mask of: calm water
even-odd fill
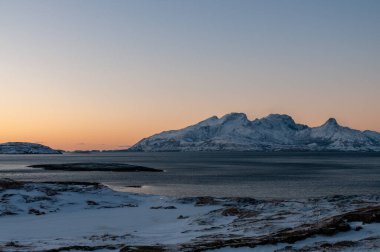
[[[175,196],[198,196],[202,195],[219,196],[243,196],[259,198],[299,198],[321,196],[338,194],[342,195],[363,194],[380,194],[380,153],[361,154],[357,153],[267,153],[227,152],[225,153],[117,153],[46,155],[0,155],[0,177],[28,181],[84,181],[103,182],[119,190]],[[75,172],[49,171],[27,168],[30,164],[61,163],[67,162],[122,162],[164,169],[165,173],[125,173],[103,172]],[[142,188],[134,188],[129,186],[142,186]]]

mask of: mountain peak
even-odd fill
[[[284,121],[291,122],[295,123],[292,117],[288,115],[284,114],[271,114],[266,117],[268,119],[275,120],[279,120]]]
[[[324,125],[325,126],[329,125],[334,126],[339,126],[339,125],[336,119],[334,118],[329,118]]]
[[[295,127],[297,125],[291,116],[284,114],[271,114],[266,117],[262,118],[261,120],[268,123],[268,122],[271,124],[279,124],[286,125],[291,127]]]
[[[229,121],[241,119],[239,120],[248,120],[248,119],[245,113],[240,113],[232,112],[234,113],[230,113],[225,115],[221,118],[224,122]]]

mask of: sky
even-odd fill
[[[232,112],[245,112],[250,119],[263,117],[271,113],[290,114],[297,122],[314,126],[322,124],[330,117],[335,117],[342,124],[354,128],[380,131],[380,1],[376,0],[182,0],[54,0],[0,0],[0,142],[15,141],[37,142],[64,150],[87,149],[109,149],[122,148],[132,145],[142,138],[166,130],[182,128],[214,115],[220,116]]]

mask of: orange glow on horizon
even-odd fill
[[[37,124],[34,122],[26,120],[9,122],[3,121],[1,127],[2,134],[0,138],[1,142],[17,141],[24,142],[32,142],[44,144],[56,149],[71,150],[98,150],[125,149],[134,144],[143,138],[166,130],[179,129],[196,123],[211,116],[212,114],[205,116],[198,116],[194,114],[188,118],[184,117],[166,118],[153,118],[147,121],[137,120],[128,122],[128,120],[120,121],[115,124],[111,123],[107,124],[102,119],[86,121],[77,121],[77,123],[65,123],[59,120],[55,121],[49,120],[41,121]],[[312,127],[322,125],[329,117],[322,115],[318,116],[314,116],[314,120],[308,120],[302,116],[293,116],[290,114],[297,123],[306,124]],[[356,125],[354,125],[347,120],[342,120],[337,116],[338,121],[341,125],[362,130],[368,129],[365,123],[356,121]],[[256,118],[247,113],[250,120]],[[268,115],[263,113],[258,118]],[[376,129],[370,128],[370,130],[380,130]],[[218,114],[219,117],[225,114]],[[22,125],[28,125],[24,128]]]
[[[37,142],[63,150],[112,149],[133,145],[141,139],[165,130],[179,129],[196,123],[214,115],[220,116],[232,112],[245,112],[250,120],[263,117],[271,113],[288,114],[297,122],[313,126],[322,125],[329,117],[335,117],[340,124],[356,129],[380,131],[380,70],[380,5],[378,1],[293,1],[147,1],[93,1],[20,1],[0,1],[0,142],[14,141]]]

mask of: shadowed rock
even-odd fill
[[[87,251],[106,250],[114,250],[118,249],[123,245],[114,244],[116,245],[107,245],[101,246],[103,245],[97,246],[85,246],[77,245],[61,247],[52,249],[44,250],[46,252],[54,252],[73,251]]]
[[[63,164],[47,164],[31,165],[27,167],[40,168],[47,170],[52,170],[73,171],[101,171],[124,172],[163,172],[163,170],[141,166],[119,163],[67,163]]]
[[[21,182],[15,181],[11,179],[6,178],[4,179],[0,179],[0,190],[11,189],[15,189],[19,188],[23,186],[23,183]]]
[[[169,250],[160,246],[126,246],[121,249],[120,252],[162,252],[169,251]]]
[[[236,207],[231,207],[223,210],[221,214],[224,216],[236,216],[240,218],[249,218],[257,216],[258,213],[255,211],[245,209],[241,209]]]

